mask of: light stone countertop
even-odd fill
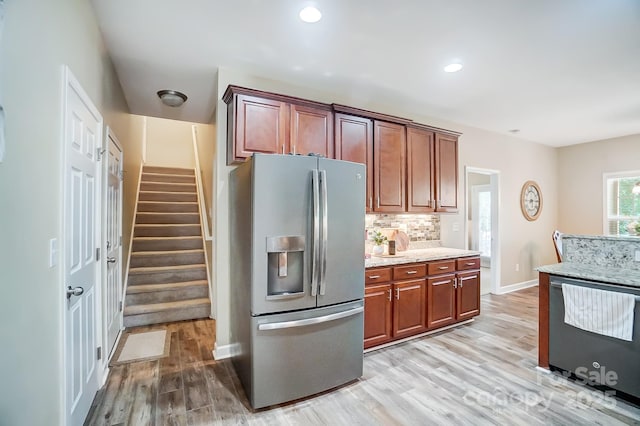
[[[617,241],[627,241],[636,242],[640,241],[640,236],[625,235],[619,236],[621,235],[590,235],[568,234],[562,234],[562,238],[570,238],[585,239],[594,240]]]
[[[563,262],[557,264],[547,265],[536,268],[537,271],[545,273],[563,276],[571,278],[583,279],[613,284],[635,287],[640,287],[640,272],[627,269],[606,267],[580,263]]]
[[[403,264],[455,258],[473,256],[479,256],[481,252],[466,250],[441,247],[432,248],[412,250],[408,250],[403,252],[398,252],[398,255],[393,257],[383,257],[371,256],[371,258],[365,260],[365,268],[388,266]]]

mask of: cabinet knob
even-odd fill
[[[437,269],[442,270],[446,270],[450,268],[447,266],[441,266]]]
[[[380,275],[372,275],[367,278],[371,279],[376,279],[380,278]]]
[[[412,271],[408,271],[407,270],[406,275],[412,275],[417,274],[417,271],[413,270]]]
[[[398,288],[400,287],[396,288],[396,300],[399,300],[400,298],[400,288]]]
[[[388,290],[388,301],[392,301],[392,291],[390,287]]]

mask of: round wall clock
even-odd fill
[[[521,209],[524,216],[527,220],[532,221],[536,220],[539,216],[541,212],[543,203],[541,190],[537,183],[533,181],[526,181],[522,188],[520,205],[521,203]]]

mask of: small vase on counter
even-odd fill
[[[384,247],[381,245],[374,245],[372,251],[373,254],[376,255],[382,255],[384,252]]]

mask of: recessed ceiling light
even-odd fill
[[[520,129],[512,129],[508,131],[511,133],[516,134],[520,132]]]
[[[320,11],[316,8],[312,6],[309,6],[302,9],[299,14],[301,20],[308,23],[316,23],[321,19],[322,15]]]
[[[463,67],[463,65],[459,63],[452,63],[444,67],[444,71],[448,73],[452,73],[460,71]]]

